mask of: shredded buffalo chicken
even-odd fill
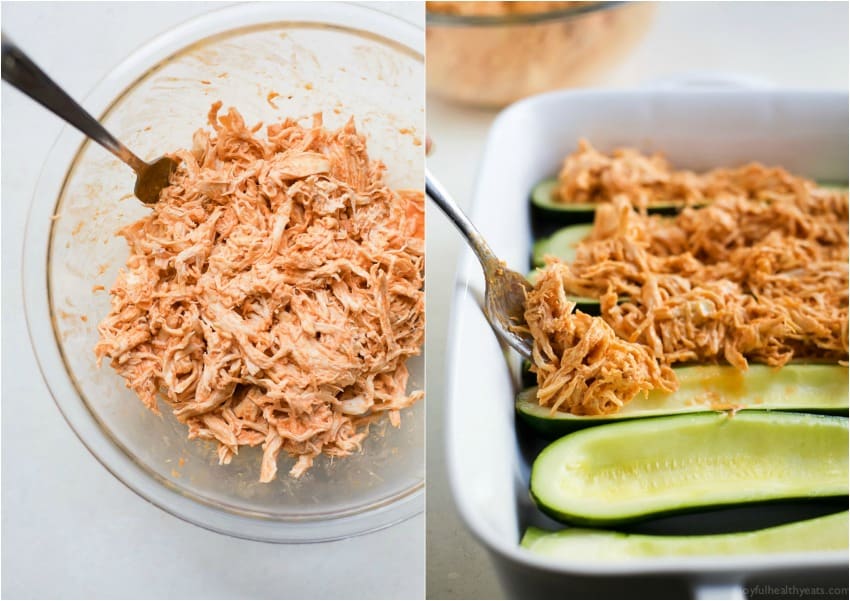
[[[607,155],[594,149],[587,140],[581,139],[577,151],[566,158],[560,171],[558,188],[553,200],[563,203],[585,203],[608,202],[620,195],[625,196],[638,208],[654,203],[680,202],[688,204],[700,204],[728,195],[768,200],[795,192],[810,182],[792,175],[783,169],[754,163],[734,168],[721,168],[701,174],[686,170],[674,170],[667,160],[659,154],[647,156],[634,149],[620,148]]]
[[[383,165],[368,158],[365,141],[351,121],[335,132],[324,128],[319,114],[308,128],[291,119],[267,127],[267,140],[256,137],[261,125],[249,128],[234,108],[220,116],[217,102],[208,116],[212,131],[198,130],[191,149],[174,153],[182,163],[150,215],[120,230],[131,252],[111,291],[112,310],[101,323],[97,358],[106,358],[151,411],[158,413],[157,397],[160,393],[178,420],[188,425],[189,437],[217,442],[219,462],[226,465],[242,446],[262,446],[261,482],[274,479],[281,450],[297,459],[289,474],[297,478],[305,473],[319,454],[343,457],[359,450],[372,421],[385,416],[397,427],[401,411],[423,397],[420,391],[409,393],[405,359],[420,352],[424,334],[424,287],[423,194],[419,191],[393,191],[383,182]]]
[[[533,360],[539,381],[538,400],[556,412],[562,405],[575,414],[590,415],[614,412],[637,394],[656,388],[672,389],[672,371],[668,368],[662,369],[648,348],[619,337],[605,321],[574,310],[575,303],[568,299],[566,289],[570,270],[565,264],[552,264],[528,297],[525,317],[534,335]]]
[[[725,362],[745,370],[751,361],[780,367],[793,359],[846,362],[848,353],[848,200],[846,192],[819,188],[811,182],[776,169],[749,166],[715,179],[718,193],[706,207],[684,209],[675,219],[647,215],[634,207],[643,198],[680,198],[679,183],[635,177],[629,187],[617,178],[594,193],[612,196],[598,207],[592,233],[578,246],[575,261],[567,265],[550,256],[527,300],[526,321],[534,339],[534,360],[539,386],[538,400],[542,405],[579,414],[611,414],[639,393],[653,389],[676,390],[677,384],[670,365],[686,362]],[[658,161],[624,150],[605,173],[645,173]],[[601,315],[595,318],[575,310],[567,295],[600,299]],[[762,172],[763,188],[755,171]]]

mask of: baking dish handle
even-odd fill
[[[762,89],[774,87],[773,83],[768,80],[746,75],[717,72],[689,72],[648,81],[645,87],[660,89],[725,89],[731,90],[738,89]]]
[[[702,600],[740,600],[747,599],[741,582],[716,581],[697,581],[693,583],[693,599]]]

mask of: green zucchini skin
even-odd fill
[[[645,535],[590,529],[570,528],[557,532],[549,532],[533,527],[528,529],[522,539],[521,546],[538,555],[573,563],[577,558],[588,561],[630,560],[667,557],[744,555],[791,552],[847,550],[848,546],[848,511],[747,532],[691,536]]]
[[[598,203],[561,203],[556,200],[558,185],[558,178],[548,178],[533,186],[531,194],[532,220],[562,225],[585,224],[593,222]],[[654,204],[647,208],[647,213],[671,216],[678,214],[685,205],[685,202],[664,202]]]
[[[752,409],[782,411],[798,411],[847,415],[850,402],[848,395],[848,368],[840,365],[818,364],[789,364],[779,369],[755,363],[745,373],[732,366],[690,366],[673,368],[681,385],[675,393],[653,391],[646,397],[638,396],[616,413],[597,416],[580,416],[561,411],[551,412],[549,408],[541,407],[536,400],[536,388],[526,388],[516,397],[516,410],[519,418],[544,437],[553,438],[587,427],[648,417],[737,409]],[[530,378],[523,380],[524,385],[533,386],[537,381],[533,373]]]
[[[521,382],[524,387],[534,387],[536,384],[536,375],[531,370],[531,363],[528,359],[523,359],[521,367]]]
[[[552,235],[560,228],[570,225],[593,223],[597,203],[560,203],[554,199],[558,186],[558,178],[547,178],[535,185],[531,192],[530,212],[532,231],[536,239]],[[665,202],[655,204],[647,209],[647,213],[665,216],[676,216],[685,206],[684,202]],[[844,192],[848,190],[846,182],[823,182],[820,187]],[[694,205],[698,208],[705,205]]]
[[[745,411],[732,415],[724,413],[706,413],[650,418],[606,425],[574,432],[550,444],[538,455],[532,467],[530,489],[532,499],[543,512],[564,523],[597,526],[624,524],[664,515],[772,501],[837,497],[848,495],[848,418],[787,412]]]
[[[564,262],[569,263],[574,261],[578,244],[588,237],[592,229],[592,224],[577,224],[561,228],[552,235],[536,241],[532,248],[532,266],[539,267],[545,265],[545,256],[552,255]]]

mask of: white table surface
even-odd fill
[[[424,594],[424,514],[380,532],[339,542],[311,545],[273,545],[239,540],[209,532],[179,520],[145,502],[116,480],[87,452],[61,417],[38,373],[25,327],[20,280],[22,242],[26,216],[40,169],[62,126],[60,121],[4,84],[2,90],[2,489],[2,597],[15,598],[421,598]],[[211,3],[7,3],[2,4],[2,28],[76,98],[81,98],[123,57],[157,34],[193,16],[224,5]],[[414,22],[422,23],[422,6],[413,4],[380,7]]]
[[[815,2],[693,3],[660,4],[652,27],[641,44],[623,64],[597,84],[604,87],[629,87],[688,73],[713,72],[765,80],[778,86],[813,89],[848,89],[848,4]],[[444,440],[442,436],[446,333],[455,270],[461,237],[430,202],[427,206],[427,362],[428,416],[427,594],[429,598],[500,598],[504,596],[486,552],[470,535],[457,516],[445,474]],[[457,107],[429,97],[426,122],[435,146],[428,166],[462,205],[469,201],[488,129],[497,112]]]

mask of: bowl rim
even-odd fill
[[[426,22],[428,27],[434,26],[457,27],[483,27],[516,26],[551,22],[572,20],[588,14],[605,11],[631,3],[626,0],[603,0],[596,2],[586,2],[581,5],[543,12],[500,15],[461,15],[426,11]]]
[[[304,543],[336,540],[380,530],[424,512],[424,478],[403,492],[354,508],[322,516],[280,518],[212,502],[164,480],[131,457],[119,442],[101,428],[99,421],[80,396],[74,378],[68,370],[56,335],[51,308],[49,266],[55,214],[68,179],[88,141],[71,126],[65,125],[51,148],[39,174],[27,216],[23,242],[22,287],[26,325],[40,374],[58,410],[82,444],[113,476],[145,500],[180,519],[215,532],[245,539],[281,543]],[[193,45],[238,32],[284,25],[328,25],[351,32],[375,37],[422,57],[424,53],[424,32],[420,26],[376,8],[344,2],[302,3],[244,3],[204,12],[165,31],[141,45],[111,69],[84,97],[83,103],[92,113],[102,118],[149,73]]]

